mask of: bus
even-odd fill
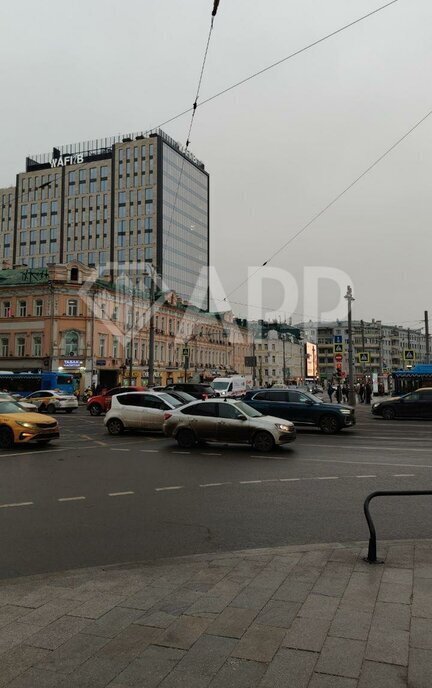
[[[73,375],[67,373],[53,372],[42,372],[38,373],[24,372],[20,372],[0,371],[0,391],[6,391],[12,394],[18,394],[23,397],[27,396],[31,393],[40,390],[60,390],[65,393],[70,394],[74,394],[75,386]]]

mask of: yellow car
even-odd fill
[[[17,403],[4,400],[0,400],[0,449],[9,449],[13,448],[14,444],[26,444],[33,441],[40,445],[47,445],[51,440],[59,437],[59,430],[57,421],[53,418],[49,416],[42,417],[38,412],[27,412]]]

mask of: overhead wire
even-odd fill
[[[188,108],[154,127],[151,129],[157,129],[169,124],[192,111],[193,116],[196,109],[210,102],[261,75],[274,68],[333,37],[346,30],[398,2],[400,0],[392,0],[385,4],[329,33],[267,66],[255,72],[198,103],[196,99],[192,107]],[[219,5],[219,0],[215,0],[215,4]],[[212,19],[214,19],[213,12]]]
[[[383,153],[358,176],[339,193],[323,208],[317,213],[293,235],[284,243],[252,273],[227,294],[225,301],[234,293],[243,286],[297,238],[302,234],[318,219],[328,210],[362,179],[371,171],[398,146],[425,121],[432,115],[432,110],[430,110],[406,132]]]

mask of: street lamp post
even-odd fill
[[[283,384],[286,384],[286,354],[285,350],[286,336],[285,334],[281,334],[280,337],[282,341],[283,355]]]
[[[349,401],[352,406],[355,406],[356,402],[354,385],[353,356],[352,326],[352,322],[351,303],[355,300],[352,294],[352,287],[348,284],[347,291],[345,297],[348,303],[348,352],[349,362],[348,360],[349,368]]]

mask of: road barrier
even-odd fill
[[[366,518],[370,533],[368,549],[368,555],[363,559],[371,564],[384,563],[377,560],[376,533],[375,526],[369,511],[369,504],[373,498],[381,496],[409,496],[432,495],[432,490],[419,491],[377,491],[368,495],[364,502],[364,513]]]

